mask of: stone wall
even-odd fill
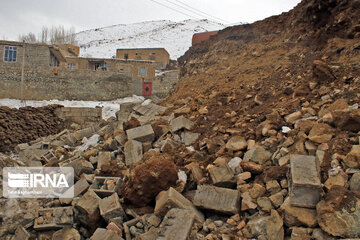
[[[154,81],[153,82],[153,90],[152,94],[162,98],[167,96],[169,93],[175,86],[179,80],[179,70],[169,70],[171,71],[166,71],[161,74],[156,76]]]
[[[82,125],[82,126],[87,124],[85,123],[98,123],[102,118],[102,108],[98,107],[97,108],[75,107],[63,107],[55,110],[56,115],[63,120],[64,120],[66,126],[67,125],[72,123],[76,123]]]

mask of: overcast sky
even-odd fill
[[[31,32],[38,34],[43,26],[63,25],[67,28],[74,26],[77,32],[85,30],[119,24],[123,24],[154,20],[169,20],[178,21],[193,18],[205,19],[204,12],[208,18],[215,18],[220,22],[219,18],[225,23],[252,22],[290,10],[300,2],[300,0],[193,0],[95,0],[62,0],[58,1],[48,0],[2,0],[0,10],[0,39],[17,40],[19,34],[24,34]],[[201,16],[196,14],[196,10],[200,10]],[[164,6],[175,9],[175,11]],[[186,8],[190,10],[186,12]]]

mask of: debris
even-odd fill
[[[155,136],[155,134],[151,125],[149,124],[138,127],[126,130],[126,133],[129,140],[135,140],[141,142],[151,142],[154,140]]]

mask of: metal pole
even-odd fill
[[[23,42],[23,49],[22,64],[21,79],[21,103],[25,102],[24,101],[24,74],[25,58],[25,48],[26,44],[24,40]]]

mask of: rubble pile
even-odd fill
[[[46,136],[57,133],[62,130],[63,126],[62,120],[56,116],[55,111],[57,108],[62,106],[56,105],[49,105],[51,106],[40,107],[42,108],[25,107],[18,109],[14,109],[6,107],[0,107],[0,152],[7,152],[12,150],[17,144],[29,142],[39,137]]]
[[[298,239],[360,239],[360,110],[359,29],[360,1],[334,0],[303,0],[293,11],[253,24],[226,29],[202,45],[193,47],[183,58],[183,77],[174,93],[158,106],[148,100],[141,104],[127,103],[122,105],[116,117],[76,131],[68,130],[15,147],[18,158],[10,162],[32,166],[68,166],[74,168],[75,175],[74,198],[37,200],[0,199],[0,239],[7,239],[163,239],[204,239],[208,240],[255,239],[265,240]],[[320,44],[310,45],[312,39]]]

